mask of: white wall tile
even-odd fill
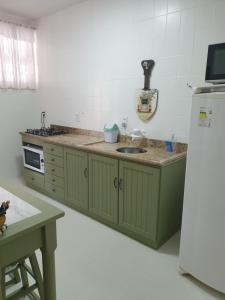
[[[155,59],[160,57],[165,56],[165,47],[166,29],[166,23],[167,19],[166,14],[165,16],[161,16],[153,19],[151,25],[151,30],[153,33],[153,38],[152,42],[153,42],[152,46],[153,56]]]
[[[198,0],[168,0],[168,13],[174,12],[186,9],[199,5],[199,4]],[[208,0],[210,1],[212,0]]]
[[[195,10],[196,29],[197,30],[199,31],[204,30],[210,31],[212,25],[213,17],[213,7],[214,7],[211,2],[211,5],[203,6],[198,6]]]
[[[143,128],[151,138],[168,139],[173,132],[181,141],[187,141],[188,137],[192,89],[187,88],[187,81],[195,86],[205,84],[204,79],[208,44],[218,42],[225,42],[225,2],[221,0],[118,0],[111,1],[98,0],[89,0],[40,20],[38,32],[40,75],[40,87],[39,96],[42,108],[47,110],[49,122],[101,130],[107,120],[114,119],[120,124],[123,117],[128,116],[129,131],[135,127]],[[135,111],[137,95],[144,84],[143,70],[140,63],[142,59],[154,59],[156,63],[151,80],[151,87],[159,89],[159,108],[153,119],[148,122],[140,121]],[[80,123],[75,122],[75,116],[78,112],[80,116]]]
[[[168,0],[168,13],[174,12],[178,11],[182,9],[181,0]]]
[[[155,11],[155,1],[153,0],[138,0],[138,6],[136,18],[137,21],[141,21],[146,19],[154,17]]]
[[[225,1],[217,1],[215,5],[213,7],[213,21],[211,22],[213,35],[212,37],[213,43],[218,43],[225,42],[225,37],[224,30],[223,30],[225,27]]]
[[[155,76],[162,77],[168,77],[174,76],[177,72],[177,66],[176,61],[177,57],[176,56],[172,56],[170,57],[163,57],[157,60],[156,61],[156,67],[154,73]]]
[[[131,46],[136,48],[137,49],[139,58],[146,59],[151,57],[153,51],[154,33],[153,27],[154,25],[154,19],[151,19],[149,20],[137,23],[136,26],[137,31],[133,33],[137,35],[136,43],[138,44]]]
[[[166,31],[165,48],[165,55],[168,56],[172,56],[177,54],[178,50],[178,46],[180,27],[181,16],[180,12],[178,12],[174,13],[168,14],[167,19]]]
[[[192,9],[187,9],[182,11],[181,14],[180,27],[178,43],[178,54],[185,55],[192,55],[194,44],[195,24],[195,10],[194,8]]]
[[[190,55],[180,55],[176,56],[176,72],[177,76],[190,76],[192,68],[192,56]]]
[[[167,5],[168,1],[166,0],[155,0],[155,16],[159,16],[164,15],[167,13]]]

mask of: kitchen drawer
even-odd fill
[[[45,153],[44,155],[44,159],[46,163],[49,163],[56,166],[63,167],[64,162],[62,157],[56,156],[51,154]]]
[[[64,199],[64,189],[60,187],[59,187],[47,182],[45,182],[45,190],[54,197],[61,199]]]
[[[44,152],[51,154],[53,154],[60,157],[63,157],[63,147],[61,146],[56,145],[52,144],[45,143],[44,146]]]
[[[54,175],[60,177],[64,177],[64,169],[61,167],[55,166],[51,164],[47,163],[45,163],[45,172],[51,175]]]
[[[22,136],[22,141],[23,145],[32,144],[34,144],[38,146],[43,147],[43,142],[35,137],[35,135],[29,137],[27,136]]]
[[[27,183],[37,187],[42,188],[44,187],[44,175],[33,171],[27,170],[29,169],[24,169],[24,177]]]
[[[47,183],[51,184],[49,183],[53,184],[62,188],[64,188],[64,178],[55,176],[53,175],[51,175],[47,173],[45,175],[45,182],[49,182]]]

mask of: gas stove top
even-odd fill
[[[44,137],[51,136],[59,135],[67,133],[62,130],[56,130],[53,128],[42,128],[40,129],[27,129],[26,132],[27,133],[40,136],[46,136]]]

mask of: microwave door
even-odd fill
[[[23,147],[23,148],[24,166],[32,170],[34,170],[43,173],[42,166],[41,157],[41,152],[35,149],[29,149],[29,147]]]
[[[36,169],[40,170],[40,154],[34,152],[26,149],[24,149],[25,161],[26,164]]]

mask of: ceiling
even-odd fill
[[[27,18],[30,19],[36,19],[55,12],[59,10],[63,9],[69,6],[80,2],[85,1],[86,0],[0,0],[0,12],[11,14],[21,17]]]

